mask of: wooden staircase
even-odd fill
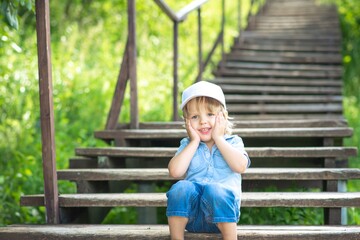
[[[248,27],[234,43],[229,53],[225,55],[214,72],[215,78],[210,80],[220,85],[225,93],[229,111],[235,122],[235,133],[242,137],[253,164],[243,176],[242,208],[268,207],[322,208],[324,213],[324,226],[283,226],[241,225],[241,217],[238,229],[238,239],[360,239],[360,227],[346,225],[343,207],[360,207],[360,192],[346,192],[346,180],[360,179],[360,170],[348,168],[349,158],[357,155],[357,148],[342,146],[342,139],[352,136],[352,132],[342,114],[340,32],[336,9],[332,6],[316,5],[313,0],[269,0],[262,12],[256,18],[251,18]],[[181,138],[187,136],[181,122],[157,123],[141,123],[139,129],[129,129],[129,125],[122,125],[114,130],[95,131],[95,137],[110,143],[108,147],[80,148],[75,149],[76,157],[70,159],[70,169],[58,170],[58,179],[76,182],[77,194],[60,194],[61,220],[64,224],[36,226],[19,225],[0,229],[0,239],[169,239],[168,226],[156,222],[156,207],[166,207],[166,197],[164,192],[155,192],[155,184],[163,181],[174,182],[178,180],[170,178],[166,168],[169,160],[174,154]],[[138,225],[103,225],[99,224],[112,207],[139,207]],[[44,194],[21,197],[21,206],[44,206]],[[185,233],[188,239],[220,239],[221,235]],[[137,183],[141,192],[129,193],[123,192],[132,183]],[[276,186],[276,191],[269,192],[270,186]]]

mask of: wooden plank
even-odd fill
[[[302,94],[334,94],[341,95],[341,88],[336,86],[332,87],[326,87],[328,86],[323,87],[305,86],[270,86],[266,85],[260,86],[253,86],[233,85],[220,85],[225,95],[228,94],[254,93],[266,93],[289,94],[293,94],[297,95]]]
[[[328,9],[324,10],[323,8],[317,8],[317,6],[307,6],[306,12],[300,9],[305,6],[290,7],[283,5],[278,10],[276,5],[269,4],[265,13],[253,17],[257,19],[271,19],[279,21],[290,19],[289,20],[309,21],[314,23],[318,23],[322,21],[324,22],[329,21],[334,22],[338,21],[338,14],[336,9]],[[276,10],[282,11],[285,7],[289,12],[294,14],[289,14],[285,13],[283,14],[271,15],[270,12]],[[316,10],[316,13],[308,9],[313,8],[312,10]],[[295,11],[298,10],[298,12]],[[311,27],[308,28],[311,29]],[[282,21],[285,22],[287,21]]]
[[[314,35],[318,35],[323,34],[331,36],[340,34],[340,28],[334,28],[334,26],[330,26],[332,25],[316,28],[310,29],[310,30],[305,28],[307,27],[299,25],[294,26],[290,25],[276,25],[264,24],[260,26],[256,25],[256,31],[258,32],[272,34],[278,34],[285,31],[289,34],[302,33],[305,35],[310,35],[308,36]]]
[[[360,179],[360,169],[342,168],[249,168],[246,172],[242,174],[242,179],[245,180],[339,180]],[[84,181],[121,181],[125,180],[134,181],[151,181],[172,180],[176,180],[169,176],[168,169],[164,168],[138,169],[74,169],[58,170],[57,172],[59,180]]]
[[[329,9],[320,8],[315,5],[311,5],[307,6],[301,5],[295,7],[289,8],[289,6],[281,4],[274,4],[271,8],[267,9],[266,14],[266,16],[270,16],[274,17],[281,16],[287,16],[303,18],[310,17],[316,18],[314,17],[319,16],[319,18],[326,18],[333,19],[337,17],[337,13],[333,11],[329,11]],[[287,7],[287,11],[283,11],[283,7]]]
[[[266,22],[262,21],[256,21],[255,19],[255,23],[253,26],[252,31],[262,32],[263,31],[269,32],[275,31],[280,32],[280,30],[285,30],[289,33],[297,32],[310,33],[316,33],[317,30],[318,32],[319,33],[329,34],[337,35],[335,34],[340,34],[340,29],[339,25],[337,21],[315,22],[310,23],[302,21],[298,22],[285,22],[287,23],[281,22],[272,21]],[[312,28],[308,28],[308,24],[313,24]]]
[[[353,147],[255,147],[246,149],[250,157],[273,158],[271,157],[288,158],[331,158],[346,159],[351,156],[356,156],[357,152],[357,148]],[[85,156],[94,157],[98,156],[121,157],[165,157],[172,157],[176,152],[177,148],[155,147],[105,147],[99,148],[77,148],[75,151],[77,156]]]
[[[226,60],[237,61],[258,62],[283,63],[312,63],[331,64],[335,64],[340,65],[342,60],[341,56],[335,56],[331,57],[323,56],[298,56],[295,54],[291,56],[284,54],[286,56],[278,55],[271,55],[257,54],[256,56],[252,55],[248,55],[240,53],[241,54],[233,54],[235,53],[226,55]]]
[[[244,31],[241,33],[243,38],[253,39],[254,38],[266,39],[277,40],[308,40],[315,41],[313,40],[320,41],[327,41],[332,40],[337,41],[341,41],[341,37],[337,35],[311,35],[297,34],[293,34],[289,35],[283,32],[281,33],[283,34],[271,34],[271,35],[266,33],[254,31]]]
[[[306,103],[300,104],[265,104],[259,103],[261,104],[248,104],[244,105],[236,104],[227,104],[227,108],[230,114],[243,113],[252,113],[256,112],[261,113],[297,113],[295,114],[302,113],[326,113],[330,112],[335,113],[342,113],[342,103],[322,104],[313,104],[309,103],[305,104]]]
[[[128,54],[129,56],[129,49],[128,51],[129,45],[129,41],[127,41],[126,44],[124,53],[118,76],[116,85],[110,109],[108,115],[107,122],[105,128],[108,129],[114,129],[118,123],[119,117],[121,110],[122,104],[124,99],[127,82],[129,78],[129,73],[128,69],[129,59]]]
[[[351,128],[343,127],[336,127],[338,128],[330,127],[326,128],[237,128],[233,129],[233,134],[236,134],[242,137],[316,137],[320,138],[329,137],[347,137],[351,136],[353,132]],[[145,129],[129,130],[123,129],[125,130],[113,130],[95,131],[95,138],[106,139],[114,139],[118,138],[133,139],[158,139],[181,138],[187,137],[186,129]]]
[[[274,120],[261,120],[253,120],[249,121],[245,120],[238,120],[232,121],[237,128],[280,128],[284,127],[286,128],[307,127],[347,127],[347,121],[344,119],[307,119],[283,120],[278,119]],[[140,123],[140,128],[143,129],[165,129],[163,128],[170,129],[184,129],[184,121],[176,121],[174,122],[148,122]],[[123,129],[122,127],[117,129]],[[126,126],[123,128],[127,128]]]
[[[232,46],[232,49],[239,51],[248,49],[249,50],[270,51],[282,51],[303,52],[319,52],[336,53],[340,53],[341,49],[339,46],[308,46],[300,45],[298,46],[294,45],[294,46],[290,45],[286,46],[282,45],[276,45],[272,46],[252,43],[242,44],[239,43]]]
[[[259,113],[231,113],[231,117],[235,120],[249,120],[247,121],[256,120],[276,120],[280,119],[285,120],[314,119],[337,119],[341,120],[345,117],[340,113],[318,113],[320,114],[312,113],[294,113],[290,114],[280,113],[261,113],[257,112]]]
[[[77,224],[73,225],[68,224],[64,225],[13,225],[6,227],[0,228],[0,233],[2,239],[11,240],[16,240],[20,239],[25,240],[42,239],[45,235],[47,240],[96,240],[101,239],[105,240],[112,239],[135,240],[147,239],[168,240],[170,237],[168,225],[114,225],[83,225]],[[360,238],[360,226],[280,226],[276,225],[272,226],[266,225],[237,225],[237,233],[238,239],[255,240],[273,239],[282,240],[288,239],[295,240],[337,240],[341,239],[356,240]],[[211,239],[222,239],[221,234],[193,233],[185,232],[185,238],[194,240]]]
[[[245,56],[256,56],[267,57],[271,56],[292,57],[299,57],[318,58],[320,59],[323,58],[337,59],[342,57],[340,53],[333,53],[313,52],[301,52],[281,51],[265,51],[247,50],[243,50],[238,52],[237,51],[229,53],[227,56],[240,56],[238,57]]]
[[[313,25],[314,24],[313,28],[310,29],[306,27],[311,23],[302,22],[303,23],[289,23],[265,22],[257,22],[257,20],[253,26],[253,30],[257,31],[258,32],[262,32],[277,33],[281,31],[285,31],[289,33],[290,34],[295,33],[299,33],[301,32],[305,34],[320,34],[322,33],[328,35],[337,35],[341,34],[339,25],[336,23],[327,22],[325,23],[312,23]]]
[[[326,86],[330,87],[336,86],[341,87],[343,82],[339,79],[331,79],[321,80],[308,78],[304,79],[298,78],[273,78],[268,76],[263,78],[258,77],[254,78],[250,77],[217,77],[211,81],[207,80],[216,84],[221,85],[260,85],[283,86],[314,86],[321,87]]]
[[[296,30],[300,29],[304,32],[313,32],[316,30],[323,30],[324,34],[329,34],[336,33],[340,32],[340,26],[338,21],[327,17],[313,18],[315,17],[308,17],[311,19],[306,19],[300,16],[298,17],[278,16],[282,19],[277,19],[273,16],[264,16],[266,17],[261,17],[250,22],[250,27],[246,30],[253,31],[258,31],[263,28],[267,27],[274,28],[282,29],[291,31],[292,30]],[[311,25],[309,24],[313,24],[313,28],[305,27]]]
[[[270,76],[275,78],[278,77],[301,78],[305,78],[330,79],[334,78],[338,79],[343,75],[339,72],[325,71],[299,70],[285,70],[253,69],[242,69],[229,67],[221,68],[214,71],[215,76],[219,75],[224,77],[229,76],[233,77],[236,76],[259,77],[268,77]]]
[[[340,66],[325,65],[317,64],[292,64],[270,63],[250,63],[237,61],[235,62],[224,62],[224,67],[231,68],[241,69],[272,70],[283,70],[292,71],[296,70],[297,71],[308,71],[321,72],[328,71],[332,73],[333,74],[338,73],[336,74],[341,74],[342,72],[342,67]],[[289,51],[279,50],[282,52],[292,52],[290,49]],[[237,51],[241,53],[241,50]],[[270,50],[273,52],[276,50]],[[340,77],[337,79],[341,79]]]
[[[282,17],[282,20],[277,20],[272,17],[260,17],[254,21],[254,24],[251,29],[253,31],[259,31],[272,29],[274,30],[278,29],[279,30],[285,30],[290,32],[293,31],[301,31],[305,33],[309,33],[314,32],[317,30],[326,34],[340,34],[340,26],[337,20],[327,19],[329,20],[317,19],[314,21],[305,20],[302,18],[288,18],[286,22],[280,22],[283,20],[286,21],[285,17]],[[311,24],[313,24],[312,28],[307,27]]]
[[[241,203],[242,207],[360,207],[360,192],[243,192]],[[129,207],[166,207],[167,203],[167,199],[165,193],[111,193],[89,194],[84,193],[82,194],[59,194],[59,201],[60,207],[116,207],[120,206]],[[21,197],[21,206],[44,206],[44,197],[41,195],[32,195]]]
[[[329,95],[331,96],[322,95],[324,96],[308,95],[227,95],[225,96],[227,104],[242,103],[299,103],[301,102],[306,103],[342,103],[342,96],[335,96]]]
[[[261,44],[271,46],[305,46],[310,47],[308,46],[315,47],[321,46],[326,47],[336,47],[340,46],[340,42],[339,40],[335,40],[329,39],[325,41],[317,41],[309,39],[309,40],[286,39],[275,39],[277,40],[271,39],[251,38],[246,38],[240,37],[239,41],[241,45],[242,44],[250,44],[248,43],[255,44]]]
[[[36,26],[37,40],[38,60],[39,82],[40,109],[42,144],[42,155],[44,184],[44,190],[46,198],[46,218],[47,223],[59,223],[58,190],[56,172],[56,160],[55,135],[53,101],[52,97],[53,93],[52,78],[51,53],[50,26],[50,18],[49,1],[45,0],[35,0],[36,14]]]

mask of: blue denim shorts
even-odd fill
[[[168,217],[177,216],[188,218],[188,222],[186,228],[187,231],[192,232],[198,232],[221,233],[217,226],[217,223],[226,222],[238,222],[240,215],[240,201],[232,191],[223,187],[222,185],[216,183],[202,184],[184,180],[182,180],[175,183],[167,193],[167,209],[166,214]]]

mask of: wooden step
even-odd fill
[[[342,97],[340,96],[324,96],[304,95],[227,95],[225,96],[227,104],[242,103],[278,103],[297,103],[301,102],[306,103],[341,103],[342,101]]]
[[[319,59],[327,58],[332,59],[337,59],[342,58],[341,54],[333,53],[313,52],[302,52],[280,51],[266,51],[246,50],[241,50],[243,51],[238,51],[232,52],[225,56],[234,56],[234,55],[239,57],[246,56],[250,56],[271,57],[296,57],[300,58]]]
[[[328,25],[322,24],[316,24],[313,29],[309,29],[306,27],[307,23],[301,24],[296,24],[298,25],[290,24],[282,25],[275,23],[263,23],[260,25],[259,23],[255,23],[251,28],[254,29],[254,25],[256,26],[256,31],[271,34],[278,34],[281,32],[285,32],[289,34],[299,33],[308,34],[306,35],[322,34],[333,35],[337,35],[341,34],[340,29],[334,28],[333,24],[326,24]]]
[[[232,114],[231,117],[235,120],[245,120],[249,121],[262,120],[297,120],[318,119],[338,119],[340,120],[344,118],[343,114],[339,112],[335,113],[295,113],[291,114],[279,113],[262,113],[259,112],[255,113],[251,113],[253,114],[245,113],[241,113],[236,115]]]
[[[324,137],[337,138],[350,137],[353,132],[351,128],[343,127],[325,127],[323,128],[239,128],[233,129],[233,133],[245,138],[254,137],[271,137],[275,138],[280,137],[305,137],[326,138]],[[131,139],[161,139],[178,138],[176,139],[187,137],[186,129],[133,129],[125,130],[111,130],[95,131],[95,137],[101,139],[114,139],[118,138]]]
[[[284,32],[280,32],[277,34],[268,34],[263,32],[253,31],[243,31],[240,36],[243,38],[252,39],[256,38],[258,39],[279,40],[288,40],[315,41],[330,41],[328,40],[335,41],[341,41],[341,37],[338,35],[331,35],[327,34],[321,35],[314,34],[309,35],[299,34],[293,34],[289,35]]]
[[[290,18],[294,18],[305,21],[318,22],[321,20],[332,20],[337,18],[337,17],[336,13],[330,12],[327,10],[325,10],[317,8],[313,8],[309,7],[308,8],[290,9],[286,9],[286,11],[282,11],[283,7],[283,6],[278,9],[271,8],[274,10],[268,9],[266,12],[266,17],[277,17]],[[309,18],[311,19],[306,19]]]
[[[286,39],[272,39],[250,38],[245,38],[241,36],[239,40],[240,44],[249,44],[266,45],[271,47],[274,46],[287,46],[285,47],[296,46],[296,47],[300,46],[305,47],[303,46],[310,47],[337,47],[341,46],[340,41],[338,40],[329,39],[321,41],[309,39],[308,40]]]
[[[242,44],[236,43],[236,44],[232,46],[232,50],[240,51],[243,50],[247,50],[268,51],[281,51],[302,52],[317,52],[332,53],[336,53],[336,54],[340,53],[341,49],[339,46],[311,46],[297,45],[299,46],[293,45],[271,45],[273,46],[252,43]]]
[[[334,9],[329,9],[319,8],[315,6],[317,5],[311,5],[307,6],[301,5],[295,7],[289,8],[289,7],[285,5],[279,4],[278,5],[274,4],[271,8],[266,9],[266,16],[284,16],[297,17],[302,19],[306,19],[306,17],[312,17],[314,22],[315,19],[322,18],[330,18],[328,19],[336,18],[336,13],[332,11],[328,11]],[[287,7],[286,11],[283,10],[284,7]],[[316,16],[320,17],[316,18]],[[278,8],[275,7],[278,6]]]
[[[360,207],[360,192],[243,192],[241,202],[242,207],[322,207],[326,208],[343,207]],[[59,203],[60,207],[117,207],[121,206],[128,207],[166,207],[167,201],[165,193],[111,193],[89,194],[84,193],[82,194],[59,194]],[[43,193],[38,195],[30,195],[21,197],[21,206],[44,206],[44,197]]]
[[[169,229],[167,225],[99,225],[47,225],[14,225],[0,228],[0,240],[32,240],[36,239],[59,240],[108,240],[113,239],[132,240],[147,239],[166,240],[170,239]],[[282,240],[337,240],[341,239],[356,240],[360,238],[360,226],[272,226],[254,225],[250,226],[242,225],[237,225],[237,232],[238,239],[255,240],[273,239]],[[193,233],[185,232],[185,238],[194,240],[213,239],[222,239],[221,234]]]
[[[251,158],[271,158],[275,157],[286,158],[323,158],[346,159],[357,154],[357,148],[351,147],[255,147],[245,149]],[[77,148],[75,151],[77,156],[95,157],[99,156],[118,157],[142,157],[146,158],[159,157],[173,157],[176,152],[177,148],[167,147],[109,147],[99,147],[97,148]]]
[[[253,63],[241,62],[238,61],[234,62],[224,62],[222,66],[222,67],[239,69],[260,70],[270,70],[293,71],[313,71],[314,73],[318,73],[329,72],[333,74],[341,74],[342,70],[341,66],[322,65],[318,64],[291,64],[257,63]],[[338,77],[339,81],[340,83],[341,81],[341,77]],[[236,50],[237,52],[241,52],[243,50]],[[281,49],[281,52],[292,52],[290,51],[282,51]]]
[[[307,103],[299,104],[301,103],[293,104],[265,104],[259,103],[261,104],[248,104],[244,105],[236,104],[227,104],[227,108],[229,112],[229,114],[250,113],[286,113],[290,114],[295,113],[293,114],[306,113],[337,113],[342,114],[342,104],[340,103],[315,104]]]
[[[281,54],[277,55],[271,54],[264,55],[264,53],[255,55],[247,55],[242,53],[236,54],[238,53],[231,53],[226,55],[225,56],[225,61],[243,61],[250,62],[273,63],[304,63],[308,64],[312,63],[323,64],[333,64],[340,65],[342,61],[342,57],[340,55],[338,56],[335,55],[331,57],[329,56],[298,56],[295,54],[291,55],[287,54]]]
[[[285,30],[290,33],[295,32],[312,33],[317,31],[322,32],[325,34],[334,34],[341,35],[340,32],[339,23],[338,19],[329,19],[329,17],[324,17],[316,18],[312,16],[306,16],[310,19],[305,19],[304,17],[300,16],[286,17],[288,16],[279,16],[280,19],[274,16],[259,16],[256,18],[250,18],[249,27],[251,28],[247,28],[246,31],[256,31],[281,30]],[[309,24],[312,24],[312,28],[309,28]]]
[[[217,77],[212,80],[206,80],[214,83],[220,85],[258,85],[281,86],[303,86],[307,87],[311,86],[322,87],[326,86],[329,87],[341,87],[343,82],[339,79],[324,79],[320,80],[316,79],[306,78],[300,79],[302,78],[276,78],[269,76],[263,78],[255,77],[257,78],[249,77],[244,77],[238,76],[240,77]]]
[[[283,13],[283,15],[279,15],[279,17],[286,17],[284,18],[295,17],[301,19],[307,20],[309,17],[313,21],[320,19],[328,18],[333,19],[337,16],[337,9],[333,6],[319,6],[313,3],[308,4],[304,3],[296,5],[292,4],[291,5],[287,2],[277,3],[272,1],[272,2],[266,5],[265,9],[262,13],[257,15],[256,17],[273,17],[270,13],[274,12],[279,13]],[[287,12],[285,14],[284,8]]]
[[[242,174],[242,179],[245,180],[341,180],[360,179],[360,169],[342,168],[249,168],[246,172]],[[57,170],[58,180],[81,181],[121,181],[125,180],[136,181],[152,181],[177,180],[169,176],[168,169],[163,168],[140,169],[137,168],[133,169],[73,169]]]
[[[214,71],[215,76],[224,76],[222,77],[228,76],[232,77],[236,76],[249,77],[259,77],[261,78],[270,76],[275,78],[279,77],[298,78],[306,78],[329,79],[338,79],[341,77],[341,73],[338,72],[324,71],[300,70],[289,70],[283,69],[285,70],[253,69],[249,69],[229,67],[225,66],[224,68],[221,68]]]
[[[255,86],[235,85],[219,84],[221,87],[225,95],[230,94],[234,94],[257,93],[280,94],[295,95],[308,94],[319,95],[317,94],[329,95],[341,95],[341,88],[336,86],[330,87],[324,86],[326,87],[302,86],[271,86],[267,85],[259,86]]]
[[[323,127],[348,127],[346,119],[304,119],[298,120],[300,119],[290,120],[278,120],[280,119],[272,120],[257,120],[253,120],[249,121],[245,120],[237,120],[233,121],[235,127],[240,128],[296,128],[300,127],[300,128]],[[139,129],[184,129],[184,121],[175,121],[173,122],[143,122],[139,123]],[[119,124],[118,129],[129,129],[131,125],[127,124]]]

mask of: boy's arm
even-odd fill
[[[179,153],[173,157],[170,161],[168,165],[169,175],[175,178],[179,178],[185,175],[185,174],[196,151],[198,147],[199,143],[195,141],[190,141],[190,143]]]
[[[180,152],[171,159],[168,165],[168,168],[170,176],[177,178],[184,176],[196,151],[198,147],[200,142],[200,138],[199,136],[191,126],[190,121],[186,120],[185,124],[187,132],[190,138],[190,141],[188,145]]]
[[[236,148],[224,139],[224,135],[226,124],[225,119],[223,114],[222,113],[217,116],[215,126],[213,133],[213,138],[217,147],[221,153],[225,160],[229,166],[234,172],[243,173],[244,173],[248,165],[248,158],[244,155],[242,151]]]
[[[223,138],[218,138],[215,140],[217,147],[226,161],[230,168],[235,172],[240,173],[244,173],[248,165],[248,158],[244,155],[242,151],[234,147],[222,137]]]

